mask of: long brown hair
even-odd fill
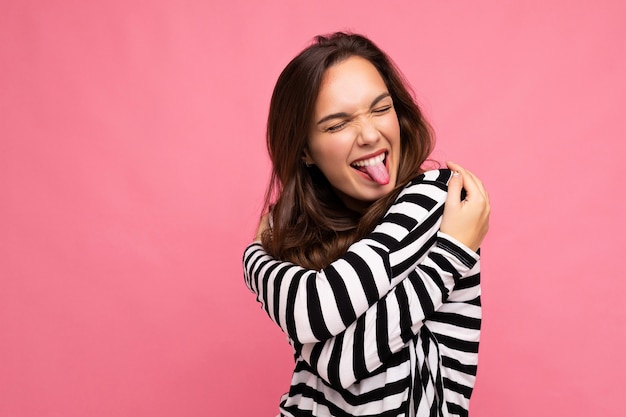
[[[271,100],[267,126],[267,146],[273,169],[265,200],[265,210],[270,212],[272,227],[262,235],[262,243],[267,252],[278,259],[289,261],[311,269],[321,269],[342,255],[352,243],[366,235],[382,217],[401,189],[413,178],[422,172],[422,166],[433,148],[433,134],[415,101],[405,80],[388,56],[371,41],[362,35],[338,32],[327,36],[317,36],[313,44],[306,48],[287,65],[278,78]],[[371,62],[382,76],[392,98],[400,127],[400,158],[396,186],[392,192],[373,203],[362,214],[349,209],[340,200],[321,171],[314,166],[306,167],[302,159],[322,78],[329,67],[352,56],[359,56]]]

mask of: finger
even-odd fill
[[[264,214],[261,218],[259,222],[256,235],[256,240],[261,240],[262,238],[263,233],[268,229],[269,222],[268,221],[268,214]]]
[[[474,173],[469,171],[470,170],[466,170],[467,174],[471,176],[473,182],[476,184],[477,190],[483,197],[486,200],[488,200],[488,195],[483,183]]]
[[[449,168],[456,172],[459,172],[464,178],[464,182],[471,181],[475,181],[475,179],[472,173],[468,170],[464,168],[460,165],[450,161],[448,161],[447,164]]]
[[[484,186],[481,180],[471,171],[466,169],[465,171],[472,179],[477,185],[479,189],[484,190]]]
[[[471,195],[473,200],[477,199],[483,201],[488,208],[489,204],[489,199],[488,194],[482,182],[474,173],[451,161],[447,161],[446,163],[449,168],[460,173],[463,177],[463,182],[466,193],[465,199],[462,201],[468,202]]]
[[[447,167],[453,171],[455,171],[459,172],[464,169],[458,164],[451,161],[446,161],[446,163]]]
[[[468,195],[481,196],[487,201],[487,193],[485,188],[482,182],[474,173],[469,170],[463,168],[459,165],[452,162],[449,166],[453,167],[463,174],[464,178],[464,183],[466,191]]]
[[[465,185],[466,191],[469,197],[470,195],[474,196],[478,196],[482,195],[484,198],[484,190],[481,185],[480,181],[472,172],[468,170],[464,170],[464,174],[466,178]]]
[[[462,166],[451,161],[447,161],[446,164],[454,173],[458,173],[462,179],[462,189],[460,193],[459,191],[458,198],[453,199],[456,202],[460,201],[462,202],[466,202],[470,195],[474,193],[474,185],[469,181],[473,181],[471,176],[469,175],[469,171],[465,170]],[[465,191],[465,195],[461,194],[463,188]],[[450,184],[449,187],[449,192],[448,196],[450,196]]]
[[[464,180],[462,175],[457,171],[455,171],[450,179],[448,183],[448,193],[446,199],[446,204],[454,207],[458,207],[461,203],[461,193],[464,186]]]

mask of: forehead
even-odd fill
[[[374,66],[367,60],[363,58],[354,56],[339,62],[327,69],[322,79],[316,105],[316,112],[325,110],[319,107],[326,107],[339,108],[343,106],[349,106],[370,105],[372,100],[388,90],[382,77]]]

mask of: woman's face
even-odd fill
[[[367,60],[354,56],[329,67],[323,77],[315,107],[313,120],[304,157],[306,163],[315,165],[320,169],[347,207],[360,211],[376,200],[392,191],[396,183],[400,151],[400,127],[390,94],[382,78],[374,66]]]

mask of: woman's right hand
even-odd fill
[[[477,251],[487,233],[489,226],[490,204],[488,195],[481,181],[471,172],[452,162],[447,162],[448,167],[453,171],[453,175],[448,184],[448,193],[446,201],[440,230],[456,239],[471,249]],[[465,198],[461,201],[461,192],[464,187],[466,194]]]
[[[269,228],[269,215],[270,214],[266,213],[260,219],[256,234],[255,240],[257,241],[261,241],[263,233]]]

